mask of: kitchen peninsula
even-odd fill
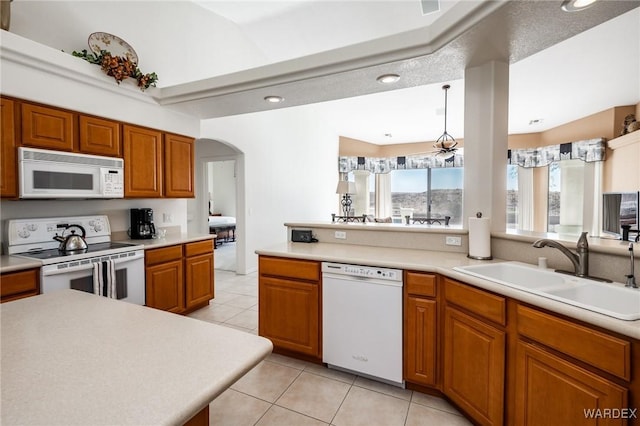
[[[119,424],[184,424],[196,417],[208,424],[208,404],[271,352],[272,346],[268,340],[250,334],[185,317],[72,290],[64,290],[0,305],[1,328],[2,424]]]

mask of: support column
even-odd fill
[[[465,187],[464,196],[464,213],[463,220],[464,228],[468,227],[468,217],[474,216],[479,211],[486,217],[491,217],[492,231],[504,232],[506,228],[506,173],[508,141],[508,112],[509,66],[506,62],[491,61],[485,64],[465,69],[465,87],[464,152],[465,163],[464,178]]]

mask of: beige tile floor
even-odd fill
[[[361,425],[374,426],[424,426],[471,425],[448,402],[440,398],[392,386],[351,374],[276,354],[272,354],[210,404],[210,424],[218,426],[243,426],[256,425],[293,426],[320,425],[353,426]],[[251,333],[257,334],[257,274],[242,276],[227,271],[215,270],[216,297],[210,305],[191,314],[195,318]]]

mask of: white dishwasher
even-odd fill
[[[322,267],[323,361],[331,367],[347,370],[403,387],[402,372],[402,270],[323,262]]]

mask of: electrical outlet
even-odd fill
[[[338,239],[345,239],[347,238],[346,233],[345,231],[335,231],[335,238]]]
[[[168,213],[163,213],[163,222],[166,223],[171,223],[173,222],[173,218],[172,214]]]
[[[457,236],[446,236],[445,245],[461,246],[461,237]]]

